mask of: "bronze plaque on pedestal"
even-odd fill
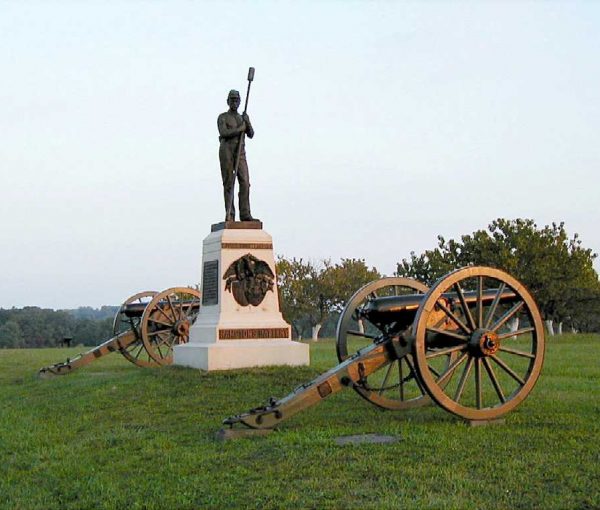
[[[218,287],[219,283],[218,264],[217,260],[205,261],[203,266],[202,289],[202,306],[218,305]]]

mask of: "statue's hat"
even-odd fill
[[[231,90],[230,90],[228,95],[228,99],[234,97],[240,97],[240,95],[239,91],[233,89]]]

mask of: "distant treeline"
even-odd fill
[[[119,308],[118,306],[104,306],[98,309],[83,307],[71,310],[59,310],[45,309],[30,306],[22,308],[0,309],[0,348],[24,348],[53,347],[59,345],[66,336],[72,338],[72,345],[80,344],[90,346],[95,345],[112,337],[112,328],[113,318]]]
[[[568,236],[563,223],[548,225],[541,228],[531,219],[506,219],[498,218],[486,227],[454,240],[438,236],[438,246],[419,255],[411,251],[410,257],[398,263],[394,276],[413,278],[429,286],[455,269],[468,266],[489,266],[504,270],[516,278],[532,292],[550,334],[554,334],[554,325],[560,334],[563,329],[584,332],[600,332],[600,278],[593,265],[597,255],[583,245],[578,235]],[[367,266],[364,259],[344,258],[338,263],[327,260],[316,262],[295,258],[279,257],[276,263],[277,284],[282,315],[291,324],[294,338],[334,336],[338,318],[352,295],[364,285],[382,276],[376,268]],[[74,310],[53,310],[28,307],[21,309],[0,310],[0,348],[56,346],[64,337],[72,337],[74,344],[95,345],[112,337],[112,321],[119,308],[115,306],[104,306],[99,309],[84,306]]]

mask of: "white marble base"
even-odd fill
[[[292,366],[301,366],[310,364],[309,345],[289,340],[229,340],[210,343],[191,343],[180,345],[174,350],[174,364],[195,368],[207,371],[283,365]]]
[[[309,345],[291,341],[291,328],[284,320],[280,310],[276,284],[276,269],[271,236],[260,228],[236,228],[215,229],[203,242],[202,275],[202,304],[197,318],[190,331],[189,343],[174,346],[174,364],[206,370],[224,370],[251,367],[282,365],[294,366],[309,365]],[[250,254],[268,265],[274,276],[275,287],[265,293],[264,300],[256,306],[240,304],[226,285],[226,272],[240,257]],[[215,268],[215,272],[205,278],[203,269],[208,264]]]

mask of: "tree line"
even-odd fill
[[[596,254],[584,247],[578,235],[568,236],[563,223],[539,227],[530,219],[497,219],[485,228],[463,236],[457,240],[437,236],[437,246],[418,255],[414,252],[397,264],[394,275],[414,278],[430,285],[455,268],[473,265],[485,265],[505,270],[527,286],[535,297],[550,334],[562,332],[563,326],[577,331],[600,332],[600,281],[593,265]],[[298,258],[287,258],[280,256],[276,262],[280,306],[284,317],[291,324],[294,338],[334,337],[337,319],[354,292],[367,283],[383,277],[375,267],[369,267],[363,259],[346,258],[334,263],[330,260],[315,262]],[[75,310],[53,310],[34,307],[0,309],[0,348],[37,347],[55,346],[65,337],[72,337],[74,344],[95,345],[112,336],[112,320],[119,307],[106,306],[99,309],[81,307]]]
[[[0,309],[0,348],[25,348],[54,347],[60,344],[65,337],[72,338],[73,345],[96,345],[112,336],[112,326],[113,318],[120,307],[105,306],[99,309],[84,307],[73,310],[59,310],[45,309],[33,306],[29,306],[24,308]]]

